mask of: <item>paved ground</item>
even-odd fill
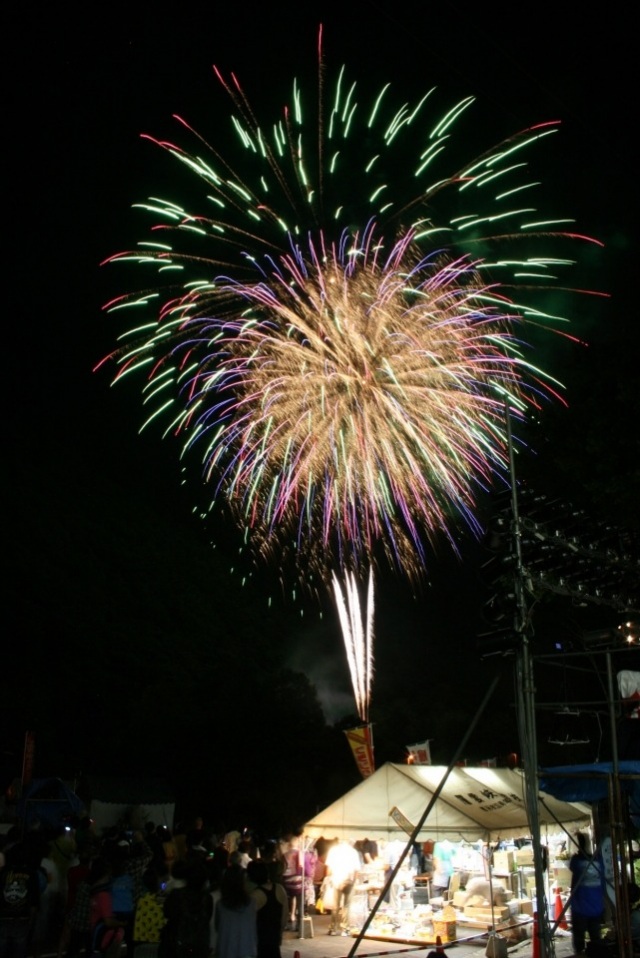
[[[285,932],[281,950],[283,958],[348,958],[355,947],[354,956],[373,956],[404,955],[408,958],[414,955],[418,958],[424,958],[436,948],[433,944],[414,946],[382,940],[364,939],[328,936],[329,915],[314,915],[311,920],[313,925],[313,938],[309,934],[309,929],[305,929],[305,937],[301,938],[299,932]],[[443,945],[445,954],[457,958],[484,958],[487,947],[487,937],[480,936],[473,940]],[[553,940],[556,958],[568,958],[573,955],[570,933],[561,930]],[[533,958],[533,941],[529,939],[509,947],[509,958]]]

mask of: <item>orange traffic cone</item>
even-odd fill
[[[567,921],[564,917],[564,907],[560,893],[557,893],[555,899],[555,921],[558,927],[566,930],[568,927]]]
[[[540,958],[540,945],[538,933],[538,913],[534,911],[533,918],[533,941],[532,958]]]
[[[439,934],[436,938],[436,947],[427,954],[426,958],[447,958],[447,956],[443,946],[441,937]]]

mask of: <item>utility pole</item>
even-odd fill
[[[510,410],[506,404],[506,421],[509,457],[512,522],[511,526],[515,563],[513,574],[516,604],[515,630],[517,639],[516,652],[516,680],[518,725],[525,777],[526,802],[529,825],[533,842],[534,868],[536,892],[537,930],[534,924],[534,931],[539,939],[537,954],[542,958],[554,958],[555,952],[550,930],[540,835],[540,827],[538,811],[538,768],[537,735],[535,715],[535,689],[533,669],[533,659],[530,644],[530,624],[526,599],[525,570],[523,561],[514,454],[511,429]]]

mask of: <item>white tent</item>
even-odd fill
[[[132,828],[143,828],[146,822],[150,821],[157,825],[165,825],[172,829],[174,824],[175,800],[172,791],[165,781],[152,779],[123,779],[95,776],[91,776],[84,780],[85,790],[90,797],[89,802],[90,814],[95,823],[98,834],[109,828],[126,826]]]
[[[447,771],[446,767],[408,765],[387,763],[339,799],[317,814],[305,827],[304,832],[309,838],[395,840],[408,836],[396,819],[403,815],[414,827],[420,820]],[[524,775],[521,771],[502,768],[456,767],[450,773],[440,794],[417,837],[421,841],[431,838],[474,842],[480,839],[488,841],[530,836],[525,801]],[[590,823],[591,810],[588,804],[563,802],[540,792],[538,809],[541,835],[573,831]]]

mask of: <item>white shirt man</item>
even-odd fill
[[[348,909],[355,885],[357,874],[361,866],[360,857],[356,849],[346,841],[340,841],[329,849],[326,859],[326,873],[334,893],[334,898],[329,935],[348,935]]]

